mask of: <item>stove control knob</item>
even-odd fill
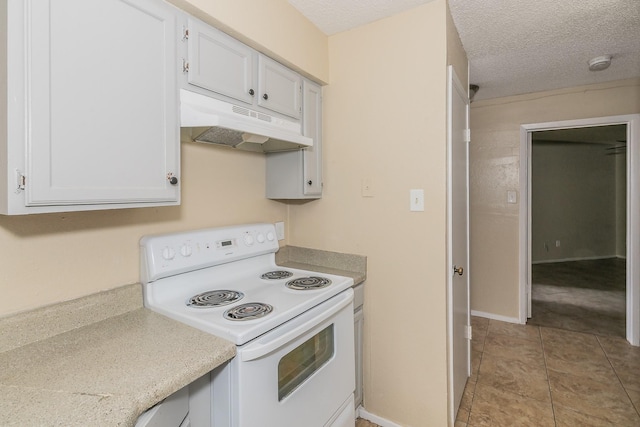
[[[268,232],[267,235],[267,240],[269,241],[273,241],[275,238],[274,234],[272,233],[274,232]]]
[[[258,242],[259,243],[264,243],[265,241],[265,237],[263,233],[258,233],[256,239]]]
[[[166,260],[172,260],[175,256],[175,250],[172,248],[167,246],[167,247],[164,248],[162,252],[162,257]]]
[[[187,257],[191,256],[193,251],[191,246],[187,244],[185,244],[181,246],[180,251],[181,255],[185,257]]]
[[[253,236],[249,234],[245,234],[244,239],[245,244],[248,246],[249,246],[253,245],[254,241],[254,240]]]

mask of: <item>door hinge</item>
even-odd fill
[[[183,69],[183,73],[188,73],[189,71],[189,62],[183,58],[183,65],[182,63]]]
[[[18,193],[24,190],[25,190],[26,181],[26,177],[25,176],[21,171],[16,169],[16,182],[17,184],[16,189],[16,193]]]
[[[464,138],[465,142],[470,142],[471,140],[471,134],[470,129],[465,129],[464,134]]]
[[[465,328],[465,338],[471,340],[472,338],[472,326],[470,325],[466,325]]]
[[[187,27],[183,27],[183,36],[182,40],[184,41],[189,39],[189,29]]]

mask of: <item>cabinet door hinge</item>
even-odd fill
[[[187,27],[183,27],[183,36],[182,40],[184,41],[189,39],[189,29]]]
[[[17,183],[16,189],[16,193],[20,193],[19,192],[24,190],[25,188],[26,182],[26,178],[24,174],[19,170],[16,169],[16,185]]]
[[[185,59],[183,57],[183,65],[182,63],[183,69],[183,73],[188,73],[189,71],[189,62]]]
[[[464,135],[465,142],[470,142],[471,140],[471,134],[470,129],[466,129]]]
[[[467,325],[466,327],[465,325],[465,338],[471,340],[472,338],[472,327],[471,325]]]

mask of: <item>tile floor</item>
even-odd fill
[[[623,338],[582,333],[553,328],[514,324],[481,318],[472,317],[473,332],[472,349],[472,375],[468,380],[455,427],[499,426],[551,426],[556,427],[597,426],[640,427],[640,348],[630,346]]]
[[[623,338],[582,333],[552,328],[508,323],[476,317],[472,317],[473,332],[472,349],[472,375],[468,381],[454,427],[504,426],[509,427],[549,426],[556,427],[598,427],[603,426],[640,427],[640,348],[630,346]],[[356,427],[377,427],[365,420],[357,420]]]
[[[527,324],[558,328],[604,335],[625,337],[626,307],[626,263],[624,259],[611,258],[609,259],[537,264],[532,265],[532,317]]]

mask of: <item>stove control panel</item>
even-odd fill
[[[265,223],[226,227],[205,229],[161,235],[145,236],[140,241],[141,267],[141,283],[151,282],[160,278],[243,259],[276,252],[279,247],[275,232],[275,225]]]

